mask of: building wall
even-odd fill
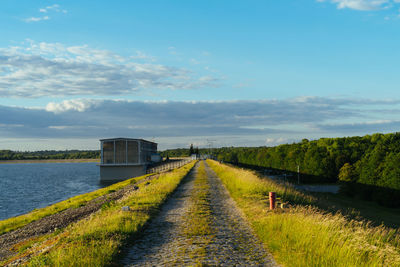
[[[157,144],[144,141],[140,140],[131,140],[118,139],[114,140],[106,140],[102,141],[102,145],[101,149],[102,153],[102,160],[101,164],[146,164],[151,162],[151,155],[157,153]]]
[[[141,176],[146,174],[146,165],[131,166],[127,165],[129,166],[100,166],[100,180],[103,181],[119,181],[129,179],[129,178]]]
[[[157,153],[157,144],[146,142],[141,142],[140,144],[141,158],[141,162],[146,163],[150,163],[151,161],[151,155]]]

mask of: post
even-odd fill
[[[275,209],[276,203],[276,193],[274,192],[269,192],[270,209],[271,210]]]
[[[128,163],[128,142],[129,141],[125,140],[126,144],[126,152],[125,150],[126,154],[126,156],[125,154],[126,158],[125,164],[127,165]]]
[[[103,141],[101,141],[101,164],[104,164],[103,149]]]
[[[299,165],[297,166],[298,178],[298,184],[300,184],[300,178]]]
[[[114,160],[113,164],[116,164],[116,144],[115,140],[113,141],[114,147]]]

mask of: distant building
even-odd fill
[[[100,175],[100,180],[104,181],[121,180],[139,176],[146,174],[147,165],[151,164],[151,156],[157,153],[157,143],[156,143],[141,139],[121,138],[112,138],[110,139],[101,139],[101,152]]]
[[[190,156],[192,160],[195,160],[200,159],[200,155],[198,154],[191,154],[191,156]]]

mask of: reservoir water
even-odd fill
[[[34,209],[45,207],[49,205],[83,193],[92,191],[108,185],[99,183],[99,167],[94,163],[35,163],[29,164],[25,163],[23,164],[0,164],[0,220],[26,213]]]

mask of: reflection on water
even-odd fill
[[[94,163],[36,163],[32,164],[0,164],[0,220],[26,213],[37,208],[41,208],[77,195],[88,192],[107,186],[108,184],[100,183],[99,174],[99,167]]]

